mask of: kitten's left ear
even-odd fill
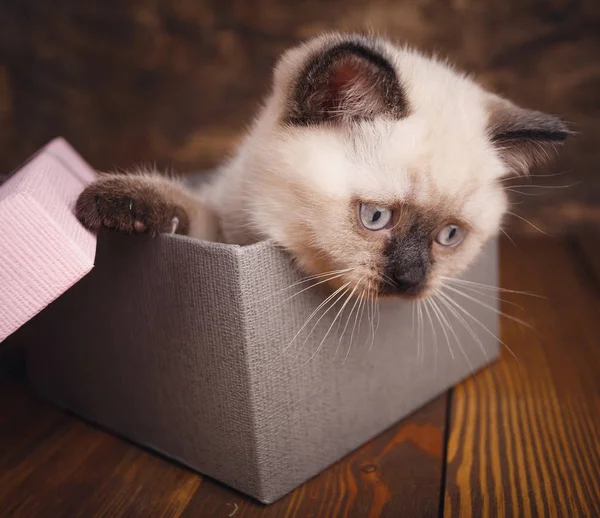
[[[573,133],[564,121],[557,116],[533,110],[521,108],[506,99],[493,95],[488,102],[489,118],[488,129],[489,137],[512,174],[527,173],[531,167],[546,162],[556,147],[564,142],[567,137]]]
[[[279,83],[287,100],[283,121],[289,124],[303,126],[328,122],[338,124],[354,120],[369,119],[379,116],[401,118],[407,115],[407,104],[403,89],[392,64],[386,55],[385,46],[381,40],[354,35],[331,35],[314,39],[306,45],[293,49],[283,57],[278,68],[279,75],[287,75],[287,84]]]

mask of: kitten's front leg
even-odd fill
[[[152,234],[165,233],[189,234],[192,220],[201,210],[200,201],[175,181],[156,175],[129,175],[125,174],[113,175],[104,174],[86,188],[78,198],[75,209],[77,218],[89,229],[96,230],[103,226],[127,233],[140,233],[147,232]]]

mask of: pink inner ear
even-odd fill
[[[337,66],[333,72],[330,84],[331,91],[339,92],[349,87],[353,82],[354,84],[361,74],[361,70],[353,62],[347,62]]]
[[[344,101],[348,94],[349,89],[357,86],[363,89],[367,89],[368,81],[368,69],[365,71],[365,65],[352,59],[347,59],[342,62],[335,65],[331,73],[328,86],[329,94],[326,101],[326,107],[327,111],[334,111],[339,109],[344,105]]]
[[[384,51],[367,39],[347,40],[316,54],[304,65],[293,89],[289,112],[285,116],[286,120],[295,125],[308,125],[329,122],[336,124],[354,123],[360,120],[371,119],[379,116],[400,119],[407,115],[408,109],[403,90],[393,65],[386,57]]]

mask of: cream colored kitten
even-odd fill
[[[176,232],[210,240],[246,244],[269,238],[290,251],[302,269],[309,274],[347,270],[330,283],[358,285],[372,293],[425,296],[441,283],[441,277],[459,274],[474,260],[485,241],[498,232],[508,203],[500,181],[508,175],[522,174],[570,134],[566,125],[554,116],[521,108],[487,91],[450,66],[378,38],[327,33],[285,53],[276,67],[272,92],[234,158],[222,168],[214,181],[195,193],[168,179],[153,175],[102,176],[80,196],[76,214],[88,228],[112,227],[125,232]]]

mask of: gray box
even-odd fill
[[[203,242],[182,236],[130,237],[106,232],[100,234],[95,266],[91,272],[26,326],[29,377],[40,394],[71,411],[267,503],[276,500],[499,355],[497,314],[466,299],[459,300],[490,332],[471,321],[479,342],[448,312],[456,337],[447,330],[452,354],[441,327],[434,334],[427,318],[421,334],[413,320],[414,303],[397,299],[379,301],[379,319],[365,315],[357,325],[349,353],[350,336],[355,317],[348,319],[350,303],[339,320],[333,321],[341,302],[316,323],[321,312],[303,329],[303,324],[328,294],[320,285],[299,293],[308,283],[285,289],[302,279],[285,253],[267,242],[244,247]],[[466,277],[494,286],[497,281],[497,245],[492,241]],[[496,297],[484,302],[496,308]]]

